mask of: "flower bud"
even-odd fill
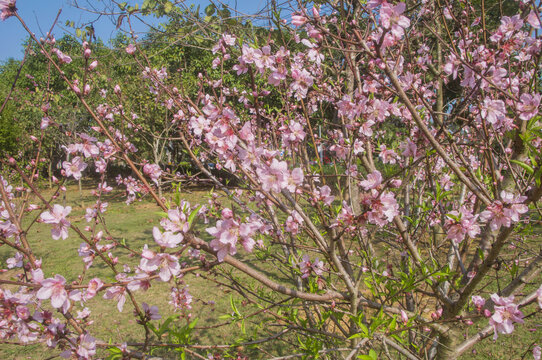
[[[94,61],[90,64],[88,68],[90,72],[91,71],[93,70],[97,67],[98,63],[96,60]]]

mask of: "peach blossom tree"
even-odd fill
[[[70,358],[88,359],[98,356],[100,348],[110,349],[110,359],[145,358],[158,348],[192,358],[226,358],[455,359],[471,350],[475,344],[515,333],[529,316],[540,319],[542,300],[540,242],[533,234],[540,221],[539,201],[542,194],[540,91],[541,20],[539,2],[519,0],[514,14],[502,15],[492,26],[483,9],[468,1],[329,1],[298,4],[295,9],[270,8],[267,28],[253,30],[241,20],[214,16],[216,8],[210,7],[204,20],[168,1],[145,1],[144,10],[192,17],[198,35],[214,58],[210,67],[199,72],[193,93],[175,73],[185,70],[158,66],[135,36],[123,51],[129,55],[154,103],[167,109],[168,142],[181,147],[198,173],[188,180],[206,184],[212,194],[198,203],[188,203],[180,186],[158,196],[159,182],[181,183],[188,178],[139,155],[133,140],[144,132],[138,124],[147,120],[125,93],[122,82],[95,87],[102,63],[93,57],[92,44],[83,43],[83,54],[66,54],[56,48],[53,35],[38,40],[19,15],[14,0],[0,0],[2,21],[19,21],[39,47],[47,65],[60,76],[93,122],[86,132],[72,134],[57,193],[46,198],[37,183],[41,146],[62,120],[46,116],[50,104],[36,104],[47,118],[35,135],[35,161],[23,168],[14,153],[2,160],[0,241],[12,254],[3,266],[11,278],[0,278],[0,339],[22,344],[40,342]],[[235,291],[258,310],[244,315],[235,302],[221,325],[237,333],[249,320],[261,325],[231,344],[200,344],[196,323],[188,316],[193,302],[189,286],[196,276]],[[152,198],[163,219],[150,226],[144,247],[135,249],[108,233],[106,194],[116,187],[125,192],[127,204],[145,197]],[[74,282],[57,273],[50,276],[34,254],[27,223],[47,223],[53,242],[80,237],[78,256],[86,269]],[[96,338],[88,328],[95,314],[87,302],[99,296],[122,312],[132,311],[145,336],[136,343]],[[65,179],[96,178],[95,203],[86,209],[87,226],[80,228],[71,221],[71,208],[58,200]],[[168,283],[171,310],[138,301],[138,293],[152,293],[156,282]],[[79,74],[69,78],[62,69],[75,56],[87,59]],[[87,276],[98,263],[110,269],[110,280]],[[523,345],[523,356],[540,358],[540,347],[533,343]],[[120,4],[120,15],[126,22],[140,10]],[[132,173],[108,177],[112,165],[124,164]],[[103,101],[95,104],[88,95],[102,91]],[[179,311],[165,320],[160,313]],[[20,178],[22,186],[9,182]]]

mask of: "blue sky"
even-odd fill
[[[115,35],[115,25],[110,17],[105,17],[72,7],[73,0],[18,0],[16,4],[20,15],[38,38],[43,36],[50,28],[60,8],[62,10],[58,23],[52,32],[59,39],[66,32],[75,34],[75,30],[65,26],[66,21],[73,21],[77,27],[95,21],[94,26],[97,36],[107,44]],[[22,59],[24,52],[23,41],[27,38],[27,34],[22,26],[16,18],[12,17],[0,22],[0,63],[10,58]],[[253,13],[266,6],[267,0],[230,0],[225,2],[239,11],[246,13]],[[77,1],[81,7],[89,8],[93,5],[102,10],[108,1],[92,0]],[[183,5],[187,6],[191,4],[200,5],[202,10],[209,4],[209,0],[186,0]],[[143,23],[133,24],[137,31],[145,31],[146,27]],[[159,24],[159,20],[153,17],[147,17],[147,21],[154,25]],[[137,3],[141,4],[143,0],[126,1],[131,4]]]

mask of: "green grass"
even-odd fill
[[[153,246],[152,228],[159,225],[159,208],[149,200],[137,201],[131,205],[126,205],[121,193],[113,193],[108,198],[109,206],[104,218],[111,235],[117,240],[125,239],[127,246],[140,251],[145,243]],[[42,259],[45,278],[59,274],[65,277],[68,282],[75,281],[84,268],[84,264],[77,251],[82,241],[71,228],[68,239],[54,241],[50,235],[50,225],[38,223],[32,226],[28,234],[30,244],[37,258]],[[92,312],[91,318],[95,321],[89,328],[92,335],[99,340],[117,342],[142,341],[144,333],[142,326],[136,324],[132,306],[128,299],[122,313],[118,313],[115,300],[104,300],[102,292],[86,305]],[[236,293],[201,278],[196,274],[186,274],[185,280],[193,297],[192,318],[198,318],[198,327],[207,327],[224,322],[217,317],[231,313],[229,295],[241,301]],[[168,304],[170,300],[170,285],[155,280],[148,292],[138,291],[134,293],[138,302],[146,302],[150,305],[157,305],[163,318],[174,314],[172,305]],[[59,354],[59,349],[51,350],[41,345],[16,346],[3,344],[0,348],[0,359],[46,359]],[[88,225],[84,218],[85,208],[95,203],[89,189],[84,189],[81,197],[76,186],[69,186],[66,204],[73,207],[69,220],[81,230]],[[225,344],[234,340],[238,335],[230,326],[196,331],[195,342],[201,344]],[[112,272],[98,257],[85,276],[86,281],[94,277],[100,277],[104,282],[113,281]],[[119,264],[127,263],[134,269],[139,262],[138,257],[130,257],[127,250],[119,248],[113,254],[119,257]],[[199,191],[183,193],[183,198],[193,204],[206,202],[205,197],[209,192]],[[0,261],[3,265],[14,253],[4,245],[0,250]],[[10,279],[16,271],[10,271],[0,275],[1,279]],[[187,319],[181,319],[176,322],[180,326],[187,324]],[[35,211],[27,219],[37,216],[39,212]],[[246,305],[246,311],[253,311],[252,306]],[[61,197],[53,203],[63,204]],[[50,302],[44,301],[44,307],[48,307]]]
[[[243,298],[234,291],[205,278],[224,280],[218,275],[230,271],[226,265],[217,269],[188,274],[184,277],[194,298],[191,318],[198,318],[197,328],[193,337],[193,343],[210,345],[233,343],[241,334],[241,322],[226,326],[214,327],[225,321],[219,316],[231,314],[230,297],[234,299],[241,313],[245,315],[258,310],[254,305],[242,303]],[[124,239],[132,249],[139,250],[146,244],[153,245],[152,228],[159,225],[160,209],[148,198],[126,206],[122,193],[114,192],[106,197],[109,204],[105,220],[111,235],[117,240]],[[28,238],[36,256],[42,259],[46,278],[61,273],[69,282],[77,280],[77,276],[83,272],[84,264],[77,251],[82,240],[71,230],[68,240],[51,240],[49,224],[36,223],[29,232]],[[91,319],[95,322],[88,327],[92,335],[100,340],[118,343],[143,340],[144,329],[136,323],[132,305],[127,301],[123,312],[119,313],[114,300],[103,300],[103,292],[86,304],[92,311]],[[510,335],[500,335],[495,343],[490,337],[476,346],[474,350],[464,355],[462,359],[494,360],[499,359],[519,359],[533,342],[542,343],[542,324],[539,314],[527,318],[525,326],[516,326],[516,331]],[[146,302],[150,305],[157,305],[164,319],[174,313],[170,303],[170,285],[155,280],[148,292],[136,291],[135,295],[138,303]],[[88,225],[84,218],[85,208],[96,202],[90,193],[91,187],[85,187],[80,195],[76,186],[69,186],[65,203],[73,208],[69,218],[71,222],[81,229]],[[15,346],[3,344],[0,348],[0,359],[47,359],[60,354],[60,349],[51,350],[42,345]],[[94,264],[85,275],[85,281],[98,276],[105,282],[113,281],[111,271],[99,259],[95,259]],[[258,262],[242,253],[236,255],[280,283],[287,283],[273,270],[274,264]],[[113,254],[119,257],[119,264],[129,264],[133,269],[139,262],[138,257],[130,257],[127,250],[118,247]],[[205,203],[208,191],[183,192],[182,197],[192,204]],[[263,316],[246,322],[247,334],[263,331],[256,326]],[[244,275],[235,274],[240,282],[255,289],[262,287]],[[478,324],[464,328],[464,333],[471,335],[487,324],[487,320],[482,320]],[[0,249],[0,264],[14,253],[3,245]],[[484,289],[485,298],[498,289],[495,281]],[[287,355],[289,350],[273,345],[272,352],[276,355]],[[169,359],[178,358],[178,354],[159,350],[159,355]],[[539,246],[539,238],[533,238],[528,246],[532,248]],[[10,279],[16,271],[0,274],[1,279]],[[523,289],[525,294],[536,288],[534,284]],[[180,319],[175,322],[180,326],[187,324],[187,319]],[[530,305],[524,313],[527,315],[536,308]],[[267,358],[261,353],[252,353],[255,358]],[[37,216],[39,212],[33,212],[27,219]],[[59,198],[54,203],[62,204],[63,200]],[[269,334],[278,329],[268,328]],[[533,358],[530,352],[524,359]],[[205,238],[207,234],[201,230],[201,236]],[[49,302],[45,301],[43,306],[48,308]],[[103,356],[108,355],[102,350],[99,354]],[[251,350],[244,349],[245,354]],[[534,282],[539,284],[541,279]]]

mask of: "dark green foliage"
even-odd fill
[[[19,143],[18,139],[21,133],[21,130],[17,123],[16,114],[12,106],[8,105],[0,115],[0,154],[11,153],[9,154],[16,153],[19,148],[20,143]]]

